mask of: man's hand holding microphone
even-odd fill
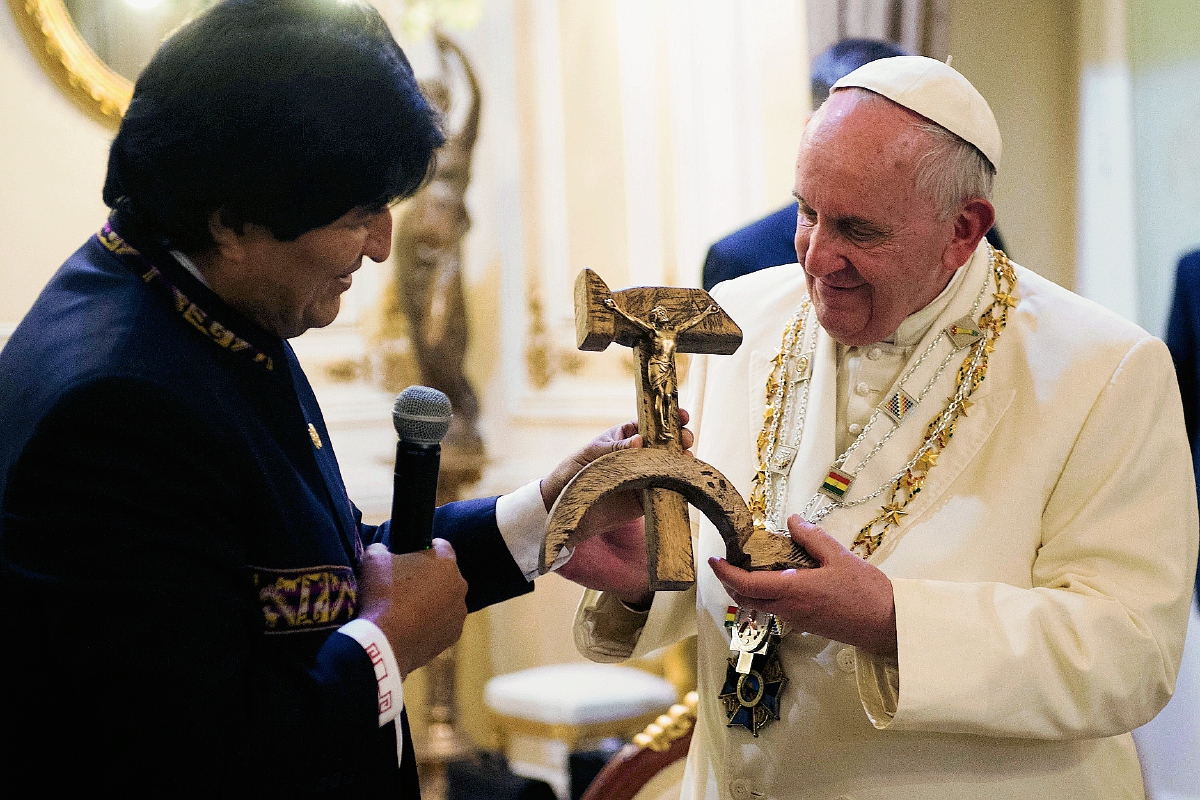
[[[393,412],[398,441],[389,547],[376,542],[364,552],[359,594],[360,616],[376,624],[391,643],[402,677],[431,660],[459,639],[467,612],[465,599],[468,588],[458,569],[453,547],[446,540],[431,538],[441,441],[450,426],[451,404],[443,393],[427,387],[413,386],[400,393]],[[630,599],[646,581],[644,534],[640,526],[641,507],[633,493],[612,498],[585,521],[596,536],[580,545],[571,561],[579,560],[579,568],[562,571],[574,580],[587,584],[576,572],[592,573],[604,583],[628,584]],[[568,482],[587,464],[607,453],[643,444],[634,421],[611,428],[559,463],[539,484],[544,504],[548,511]],[[684,431],[685,448],[691,445],[691,431]],[[681,422],[687,424],[686,412],[681,412]]]
[[[377,542],[366,549],[363,557],[360,616],[379,626],[391,644],[402,678],[432,659],[459,639],[467,612],[466,600],[467,584],[460,574],[452,546],[446,540],[432,538],[441,439],[450,427],[451,403],[444,393],[424,386],[412,386],[400,394],[393,409],[393,420],[398,436],[391,523],[388,546]]]

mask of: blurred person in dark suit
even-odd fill
[[[1167,330],[1166,341],[1174,362],[1183,404],[1185,423],[1195,471],[1200,478],[1200,350],[1200,251],[1196,250],[1183,256],[1178,263],[1174,294]],[[1200,585],[1200,567],[1198,567],[1196,584]]]

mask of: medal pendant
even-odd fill
[[[734,614],[733,623],[730,627],[730,651],[746,654],[754,654],[765,653],[770,636],[779,629],[774,623],[773,615],[751,609],[730,607]]]
[[[792,464],[797,454],[797,448],[783,445],[780,445],[775,448],[769,463],[768,468],[770,472],[781,475],[786,475],[790,470]]]
[[[729,658],[726,677],[720,696],[727,718],[727,727],[742,725],[757,738],[759,730],[773,720],[780,720],[780,696],[788,681],[781,667],[776,637],[770,637],[766,652],[761,654],[739,654],[739,659]],[[741,673],[736,666],[742,655],[749,655],[752,663],[747,673]]]
[[[955,349],[960,349],[974,343],[984,335],[971,317],[966,316],[944,329]]]
[[[903,390],[898,388],[885,402],[880,409],[899,426],[907,414],[916,407],[917,401]]]
[[[778,643],[784,632],[783,626],[772,614],[751,609],[730,607],[729,612],[732,616],[730,650],[737,655],[728,659],[727,675],[720,696],[725,709],[728,726],[743,725],[756,737],[759,729],[773,719],[779,719],[780,694],[787,681],[783,671],[778,653]]]
[[[803,354],[789,368],[787,378],[789,382],[794,384],[809,380],[811,376],[812,360],[812,354]]]

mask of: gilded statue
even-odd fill
[[[477,430],[478,398],[462,369],[469,337],[462,274],[462,242],[472,223],[464,200],[470,177],[471,160],[478,133],[482,95],[473,69],[460,47],[435,28],[434,37],[439,54],[440,74],[420,83],[427,98],[441,111],[449,129],[453,97],[451,87],[455,61],[469,89],[469,103],[463,122],[456,130],[447,130],[447,142],[438,152],[436,170],[430,181],[405,204],[398,219],[394,239],[394,273],[383,298],[382,347],[385,358],[383,382],[388,390],[399,391],[415,377],[393,367],[398,355],[394,349],[389,353],[387,340],[399,340],[407,334],[421,383],[443,391],[451,400],[455,417],[442,447],[463,453],[482,453],[482,441]]]

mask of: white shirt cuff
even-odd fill
[[[391,646],[383,633],[374,623],[362,618],[357,618],[339,628],[340,632],[356,640],[363,648],[370,658],[374,668],[377,682],[378,700],[378,725],[382,727],[396,718],[403,708],[403,692],[400,672]],[[397,732],[399,738],[399,726]]]
[[[498,497],[496,505],[496,520],[499,531],[515,561],[527,580],[533,581],[539,574],[539,564],[549,516],[545,508],[540,489],[540,480],[533,480],[509,494]],[[551,569],[557,569],[567,562],[573,552],[573,548],[565,547]]]

